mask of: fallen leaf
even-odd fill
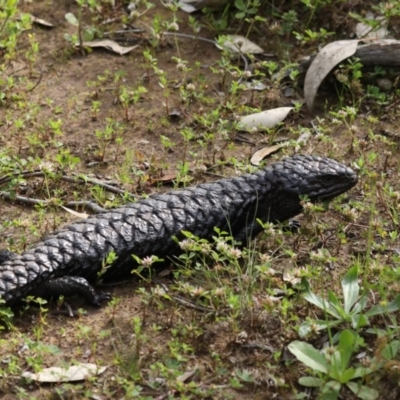
[[[297,151],[308,142],[311,136],[311,131],[307,129],[307,130],[300,135],[297,140],[297,145],[295,150]]]
[[[262,91],[268,88],[268,86],[261,82],[257,81],[250,81],[252,82],[247,81],[249,82],[244,82],[244,84],[249,90]]]
[[[215,8],[219,8],[225,6],[228,2],[228,0],[181,0],[177,3],[179,8],[187,13],[192,13],[201,9],[205,7]]]
[[[358,39],[356,40],[344,40],[332,42],[320,50],[308,69],[306,74],[304,86],[304,95],[306,100],[307,106],[310,111],[313,109],[315,98],[319,87],[323,80],[334,67],[344,60],[352,56],[356,52],[359,41]]]
[[[138,45],[127,47],[120,46],[117,42],[110,40],[106,39],[104,40],[92,41],[88,42],[84,42],[81,44],[85,47],[93,48],[100,47],[104,48],[120,55],[122,55],[126,54],[130,52],[138,47]],[[79,43],[77,43],[76,46],[79,46]]]
[[[47,383],[64,382],[71,382],[84,380],[93,376],[102,374],[106,369],[108,367],[99,367],[95,364],[91,363],[80,363],[80,364],[71,366],[67,368],[56,367],[52,367],[46,368],[37,373],[26,372],[22,373],[22,377],[31,379],[35,381]]]
[[[286,271],[286,269],[283,273],[283,281],[285,282],[289,282],[293,286],[299,285],[301,283],[301,279],[293,272],[295,271]]]
[[[151,179],[151,184],[153,185],[159,183],[169,183],[176,179],[177,176],[176,173],[165,173],[162,177]]]
[[[196,368],[191,370],[190,370],[186,372],[181,375],[180,375],[175,379],[179,382],[185,382],[187,381],[195,375],[198,371],[198,369]]]
[[[249,115],[244,117],[240,120],[238,124],[238,128],[248,131],[255,129],[259,131],[267,130],[275,126],[284,120],[292,109],[294,107],[280,107],[278,108],[272,109]]]
[[[183,1],[179,1],[181,2],[178,2],[178,7],[183,11],[187,13],[192,13],[198,11],[199,9],[194,6]]]
[[[36,17],[31,14],[30,13],[31,21],[42,26],[49,28],[53,28],[54,26],[53,24],[43,19],[39,18]]]
[[[388,35],[388,31],[387,26],[388,26],[388,22],[383,16],[379,16],[375,18],[372,13],[367,13],[366,18],[368,20],[375,21],[379,22],[375,28],[367,23],[361,22],[357,23],[355,31],[357,38],[362,39],[384,39]]]
[[[66,211],[75,216],[82,219],[87,219],[89,216],[89,214],[85,213],[80,213],[75,211],[71,209],[61,205],[61,209],[62,208]]]
[[[258,166],[263,159],[272,154],[276,152],[280,149],[286,145],[286,143],[280,143],[282,144],[278,144],[271,146],[265,147],[255,152],[252,156],[250,161],[252,165]]]
[[[245,37],[240,35],[226,35],[226,39],[223,44],[223,47],[231,50],[237,53],[250,54],[261,54],[265,51],[260,47]],[[218,47],[221,51],[221,47],[216,43],[217,49]]]

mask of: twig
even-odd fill
[[[1,193],[0,191],[0,196],[6,199],[11,200],[15,200],[25,204],[34,205],[48,205],[52,203],[54,203],[53,202],[46,200],[35,199],[17,195],[14,196],[9,193],[11,192],[7,192],[3,191]]]
[[[185,38],[196,40],[198,40],[210,43],[215,45],[218,43],[214,40],[213,40],[198,36],[185,34],[181,33],[164,31],[162,34],[165,35],[175,36]],[[239,56],[240,56],[244,64],[244,71],[248,71],[249,69],[249,65],[247,59],[242,52],[239,52]],[[242,78],[238,81],[241,82]]]
[[[211,308],[197,305],[179,296],[169,295],[169,297],[174,300],[180,304],[189,308],[195,309],[202,312],[212,313],[216,313],[217,311]],[[153,279],[153,281],[161,286],[166,293],[170,292],[169,288],[160,281],[157,279]]]
[[[24,197],[26,196],[12,195],[8,192],[3,191],[0,192],[0,196],[6,199],[20,202],[25,204],[32,205],[48,206],[49,205],[57,205],[53,200],[46,200]],[[83,200],[81,201],[73,201],[65,203],[63,207],[76,207],[80,206],[84,208],[89,209],[95,213],[99,213],[107,211],[95,203],[89,200]]]
[[[93,178],[85,177],[85,178],[78,176],[74,177],[70,177],[63,174],[60,178],[62,180],[73,183],[81,183],[79,184],[88,183],[99,186],[110,192],[117,194],[125,195],[127,193],[133,198],[137,198],[137,196],[122,189],[117,188],[100,180]],[[6,175],[0,178],[0,184],[3,184],[9,182],[17,176],[21,176],[25,178],[38,177],[45,177],[45,172],[38,170],[34,171],[24,171],[19,174],[15,174],[11,176]]]
[[[43,75],[43,71],[40,64],[39,63],[40,74],[39,79],[35,85],[30,89],[27,91],[29,92],[33,91],[40,83],[42,80]]]
[[[96,203],[89,200],[85,201],[86,200],[83,200],[79,201],[72,201],[65,204],[65,207],[82,207],[90,210],[97,214],[98,213],[106,212],[107,210],[101,207],[97,204]]]
[[[214,40],[209,39],[199,36],[192,35],[181,33],[164,31],[160,34],[168,36],[173,36],[190,39],[194,40],[198,40],[216,45],[218,43]],[[249,69],[249,64],[247,59],[243,53],[239,51],[239,55],[242,60],[244,64],[244,71],[248,71]],[[129,30],[123,31],[119,30],[121,31],[116,31],[115,33],[121,34],[126,33],[136,32],[138,31]],[[104,35],[105,36],[111,35],[113,32],[105,32]],[[240,78],[239,82],[241,82],[243,78]]]

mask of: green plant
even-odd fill
[[[374,389],[362,383],[365,377],[375,371],[372,367],[359,366],[355,368],[350,365],[353,356],[362,342],[361,337],[352,330],[345,330],[340,333],[338,342],[336,346],[319,350],[307,343],[299,341],[295,341],[289,344],[288,348],[290,352],[294,354],[296,358],[308,367],[312,369],[314,376],[307,376],[299,378],[299,382],[302,386],[319,388],[319,400],[334,400],[338,398],[344,385],[359,398],[363,400],[373,400],[378,399],[379,393]]]
[[[83,52],[83,43],[86,41],[90,41],[94,39],[99,33],[98,29],[94,26],[83,26],[83,16],[84,12],[88,9],[93,12],[97,10],[98,4],[98,0],[77,0],[78,7],[78,16],[76,17],[73,13],[69,12],[65,16],[66,21],[73,26],[77,27],[77,34],[72,35],[66,34],[64,36],[65,39],[70,42],[73,47],[78,44],[81,51]]]
[[[350,94],[352,101],[353,107],[358,107],[361,102],[360,98],[361,99],[364,91],[361,83],[361,79],[363,75],[362,70],[363,66],[357,58],[350,58],[344,63],[339,65],[339,66],[334,73],[337,80],[341,85],[337,88],[338,96],[342,106],[343,106],[343,102],[346,92]],[[347,88],[347,92],[345,91]]]
[[[10,308],[8,307],[4,307],[5,302],[4,300],[0,298],[0,331],[4,329],[5,326],[9,330],[12,326],[12,320],[14,316],[14,314]]]
[[[305,45],[306,43],[319,42],[325,42],[328,37],[333,35],[336,33],[327,31],[323,28],[320,28],[319,32],[308,29],[304,30],[304,33],[294,32],[293,33],[297,40],[300,41],[301,45]]]
[[[316,306],[325,313],[325,319],[321,320],[317,320],[311,319],[302,323],[299,328],[299,333],[300,337],[305,337],[311,332],[315,332],[326,329],[331,329],[341,324],[349,324],[354,330],[369,325],[369,318],[378,315],[383,315],[400,310],[400,294],[394,300],[389,303],[382,301],[378,304],[367,310],[368,296],[366,290],[360,295],[360,288],[358,282],[358,266],[354,265],[347,273],[342,281],[343,301],[343,305],[339,300],[335,293],[329,289],[328,294],[328,299],[324,299],[312,292],[309,282],[303,277],[302,284],[305,290],[303,297],[310,303]]]
[[[131,104],[136,105],[139,101],[144,93],[147,93],[147,89],[142,86],[138,86],[136,89],[125,86],[120,86],[119,100],[122,105],[124,109],[125,115],[125,119],[129,121],[132,117],[129,112]]]
[[[19,36],[26,30],[31,28],[31,18],[29,14],[24,13],[20,14],[20,18],[15,18],[19,12],[18,6],[19,0],[0,0],[0,50],[5,52],[4,57],[4,61],[9,61],[14,58],[16,51]],[[4,67],[1,63],[0,67]]]

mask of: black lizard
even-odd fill
[[[0,295],[7,303],[11,304],[29,294],[44,296],[79,293],[91,303],[98,305],[105,296],[97,294],[87,281],[95,281],[105,259],[112,251],[119,257],[102,276],[103,281],[110,280],[130,272],[135,266],[131,254],[142,258],[152,255],[166,258],[180,249],[173,236],[181,237],[181,231],[186,230],[201,238],[210,239],[216,227],[229,232],[238,241],[244,242],[263,230],[257,220],[277,222],[286,220],[302,212],[299,196],[305,195],[313,202],[320,200],[329,200],[353,187],[357,182],[357,176],[353,170],[331,159],[311,156],[296,155],[273,164],[259,172],[203,184],[186,189],[153,195],[146,199],[98,214],[71,224],[51,235],[20,255],[2,252],[4,260],[0,265]]]

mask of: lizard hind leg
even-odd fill
[[[97,293],[85,278],[73,276],[64,276],[44,282],[37,288],[30,293],[31,295],[44,298],[64,296],[67,297],[74,295],[80,295],[85,299],[87,303],[97,307],[101,307],[103,301],[108,301],[113,297],[108,293]]]

